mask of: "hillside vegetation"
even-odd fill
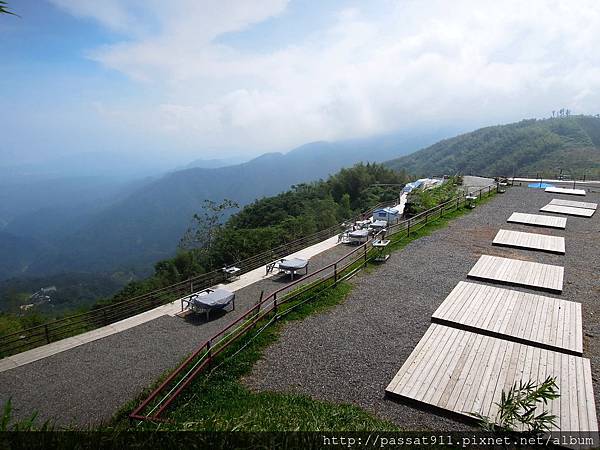
[[[377,184],[404,184],[409,180],[405,172],[395,172],[378,164],[360,164],[348,169],[344,169],[324,180],[296,185],[290,190],[272,197],[261,198],[248,205],[228,219],[224,225],[218,228],[210,244],[190,249],[180,249],[175,257],[156,262],[154,275],[144,280],[132,282],[110,301],[118,301],[207,272],[255,255],[270,249],[336,225],[383,201],[391,200],[398,197],[400,186],[386,187],[372,185]]]
[[[361,161],[381,162],[435,142],[440,136],[439,132],[430,132],[420,137],[402,136],[391,136],[339,142],[316,142],[302,146],[284,154],[274,153],[265,154],[245,163],[219,168],[192,168],[176,171],[146,182],[110,204],[87,215],[85,221],[78,220],[76,230],[67,224],[69,232],[55,232],[52,241],[53,251],[41,252],[29,260],[26,269],[6,274],[10,276],[22,275],[33,276],[77,271],[92,273],[128,272],[141,278],[152,273],[152,267],[156,262],[175,254],[179,238],[186,229],[193,214],[199,211],[206,199],[218,202],[227,197],[243,206],[265,196],[272,196],[289,189],[293,185],[318,180]],[[18,228],[28,231],[37,222],[29,216],[25,220],[13,219],[15,226],[9,223],[6,230],[17,234]]]
[[[600,176],[600,118],[589,116],[573,116],[540,120],[533,119],[507,125],[488,127],[452,138],[443,140],[418,152],[383,163],[388,167],[394,169],[402,169],[410,173],[424,176],[446,174],[474,174],[484,176],[538,175],[553,177],[561,173],[566,176],[579,178],[584,176],[596,178]]]
[[[272,197],[265,197],[244,207],[221,225],[212,230],[212,239],[200,245],[179,249],[174,257],[157,262],[154,266],[154,273],[145,279],[131,282],[111,298],[109,293],[117,291],[119,281],[115,277],[97,276],[101,285],[110,279],[106,290],[98,289],[97,284],[92,282],[97,274],[90,274],[85,283],[70,283],[68,274],[38,279],[11,279],[0,285],[0,335],[40,323],[43,319],[60,317],[69,313],[66,307],[89,307],[91,301],[104,297],[96,303],[96,307],[130,298],[236,262],[278,246],[336,225],[381,202],[397,198],[401,186],[381,187],[373,184],[404,184],[409,180],[404,172],[396,172],[377,164],[361,164],[342,170],[325,180],[295,185],[289,190]],[[48,305],[37,306],[27,311],[19,311],[19,306],[27,303],[33,291],[49,285],[56,285],[55,300]],[[72,275],[76,281],[84,274]],[[191,213],[186,222],[191,224],[192,218]]]

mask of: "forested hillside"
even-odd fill
[[[131,282],[116,295],[109,297],[109,293],[115,291],[119,281],[113,277],[98,276],[96,284],[93,274],[86,280],[84,274],[74,275],[76,281],[83,277],[84,282],[73,283],[68,274],[35,279],[12,279],[0,284],[0,334],[24,327],[30,326],[43,320],[39,313],[44,313],[47,318],[59,316],[67,312],[64,307],[69,306],[74,309],[90,304],[90,300],[103,296],[105,300],[97,305],[118,301],[213,270],[335,225],[381,202],[397,198],[403,183],[409,181],[405,173],[393,171],[377,164],[359,164],[351,168],[342,170],[325,180],[295,185],[289,190],[278,195],[257,200],[241,209],[224,223],[209,230],[203,229],[201,223],[196,231],[203,235],[210,232],[213,238],[199,245],[191,245],[179,249],[175,257],[155,263],[153,275],[143,280]],[[54,301],[26,311],[20,310],[20,306],[30,303],[30,297],[34,290],[55,284],[57,291],[51,295]],[[399,186],[373,186],[377,184],[399,184]]]
[[[125,284],[116,278],[98,274],[71,273],[31,278],[25,277],[8,279],[0,282],[0,312],[23,313],[29,309],[31,313],[40,313],[46,316],[52,317],[88,307],[99,299],[108,297]],[[35,292],[49,288],[44,299],[34,296]],[[33,305],[28,309],[28,305]]]
[[[343,169],[326,180],[296,185],[290,190],[272,197],[257,200],[230,217],[223,226],[218,226],[213,239],[201,246],[189,249],[181,249],[174,258],[166,259],[155,264],[155,274],[145,280],[132,282],[112,300],[119,300],[183,280],[191,276],[213,270],[335,225],[381,202],[397,198],[402,184],[409,180],[405,172],[396,172],[377,164],[359,164],[349,169]],[[400,184],[400,186],[382,187],[374,184]],[[208,231],[199,229],[200,234]]]
[[[533,175],[540,173],[547,177],[560,174],[573,177],[600,176],[600,118],[589,116],[573,116],[540,120],[526,120],[513,124],[488,127],[442,141],[410,155],[389,161],[384,165],[394,169],[402,169],[418,175],[460,174],[472,174],[485,176],[506,175]]]
[[[153,264],[157,261],[174,255],[178,240],[189,225],[192,215],[200,209],[205,199],[217,201],[227,197],[243,206],[261,197],[275,195],[290,188],[294,184],[318,180],[361,161],[381,162],[395,156],[404,154],[434,142],[447,133],[439,130],[431,130],[420,135],[391,135],[336,142],[316,142],[299,147],[285,154],[275,153],[265,154],[246,163],[213,169],[197,168],[176,171],[146,183],[126,196],[87,218],[86,222],[52,242],[55,251],[43,253],[31,261],[23,275],[33,276],[69,272],[105,272],[124,271],[137,276],[145,276],[151,273]]]

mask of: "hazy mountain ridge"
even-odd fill
[[[409,155],[386,162],[387,166],[396,169],[401,169],[420,175],[467,173],[490,176],[519,174],[534,175],[538,173],[557,174],[562,169],[564,173],[574,172],[574,176],[581,177],[585,170],[588,176],[600,176],[600,118],[589,116],[574,116],[566,118],[559,118],[539,120],[526,120],[513,124],[488,127],[441,141],[429,147]]]
[[[170,172],[159,178],[145,182],[99,208],[91,209],[84,214],[76,216],[63,228],[60,223],[61,209],[47,212],[48,223],[40,227],[35,224],[36,213],[43,210],[27,211],[6,226],[6,230],[13,233],[23,230],[29,235],[43,236],[46,228],[49,232],[45,234],[56,250],[43,252],[35,257],[28,266],[26,275],[42,275],[74,271],[81,272],[109,272],[122,270],[128,273],[148,274],[154,262],[172,255],[193,214],[199,211],[204,199],[221,200],[228,197],[244,205],[258,198],[274,195],[288,189],[291,185],[323,178],[343,167],[348,167],[359,161],[382,161],[427,145],[448,134],[447,130],[437,130],[432,132],[408,135],[391,135],[337,142],[313,142],[294,149],[287,153],[267,153],[245,163],[212,169],[193,168]]]

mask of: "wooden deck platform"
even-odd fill
[[[502,391],[507,391],[515,382],[531,380],[541,382],[548,376],[555,376],[561,397],[548,402],[547,410],[557,416],[555,431],[598,431],[590,365],[589,359],[552,351],[436,324],[432,324],[416,347],[386,388],[386,394],[392,397],[410,399],[423,405],[443,409],[468,417],[468,413],[475,412],[492,418],[496,414]]]
[[[551,265],[487,255],[482,255],[478,261],[468,274],[468,277],[517,285],[557,292],[561,292],[563,286],[564,268],[560,266]]]
[[[539,347],[580,356],[583,352],[582,316],[580,303],[497,287],[461,281],[432,315],[432,321],[441,324]]]
[[[596,210],[598,206],[598,203],[574,201],[558,199],[554,199],[548,204],[552,205],[573,207]]]
[[[500,229],[495,237],[493,241],[493,245],[504,246],[532,250],[536,250],[552,253],[565,254],[565,240],[563,237],[532,233]]]
[[[556,187],[547,187],[549,188],[545,188],[545,192],[552,193],[561,194],[572,195],[585,196],[587,192],[583,189],[575,189]]]
[[[539,209],[541,210],[539,211],[561,214],[576,216],[585,217],[590,217],[594,214],[595,210],[591,209],[563,206],[549,204]]]
[[[509,218],[507,222],[524,224],[527,225],[561,229],[565,229],[566,225],[567,219],[562,217],[534,214],[530,214],[514,212]]]

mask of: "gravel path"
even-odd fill
[[[407,429],[457,430],[468,427],[450,419],[384,398],[384,390],[430,325],[430,316],[460,280],[466,280],[466,275],[482,253],[529,260],[565,266],[565,284],[562,298],[583,303],[584,356],[591,359],[596,404],[600,405],[600,285],[600,211],[590,219],[568,217],[566,230],[553,230],[505,223],[512,212],[535,213],[553,198],[580,199],[561,195],[552,196],[539,190],[515,187],[468,214],[453,221],[445,228],[410,244],[402,250],[393,254],[386,264],[367,274],[363,273],[353,279],[354,288],[346,301],[332,310],[286,326],[279,341],[272,345],[245,381],[252,389],[304,393],[317,399],[355,404],[385,419],[390,420]],[[566,256],[491,246],[492,239],[500,227],[506,229],[553,234],[566,237]],[[600,193],[589,193],[584,200],[590,202],[599,202]]]
[[[198,346],[255,304],[263,290],[267,294],[286,285],[290,278],[276,276],[251,285],[236,292],[236,309],[232,312],[211,314],[209,322],[205,322],[204,314],[186,319],[164,316],[128,330],[10,370],[0,373],[0,406],[11,397],[16,418],[28,417],[37,410],[40,420],[50,419],[59,424],[94,424],[108,419],[121,407],[158,379],[162,373],[173,368]],[[339,245],[310,259],[310,273],[331,263],[350,251],[348,247]]]

